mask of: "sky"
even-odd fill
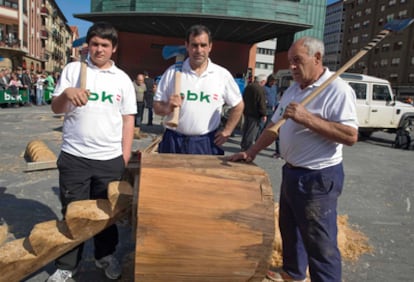
[[[55,0],[57,4],[66,18],[69,26],[73,25],[78,26],[79,30],[79,36],[81,37],[86,36],[87,31],[89,27],[90,27],[92,23],[88,21],[83,20],[73,17],[73,14],[77,14],[90,13],[90,0],[70,0],[72,1],[64,0]],[[330,4],[339,0],[327,0],[327,4]]]
[[[66,18],[69,26],[78,26],[79,32],[79,36],[82,37],[86,36],[87,31],[89,27],[90,27],[92,23],[88,21],[83,20],[73,17],[73,14],[79,14],[90,13],[91,9],[90,8],[90,0],[70,0],[72,1],[64,0],[55,0],[55,1],[59,7]]]

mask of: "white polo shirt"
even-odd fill
[[[112,67],[108,69],[102,70],[92,64],[88,64],[87,71],[87,80],[86,87],[91,93],[88,102],[85,106],[79,107],[71,106],[70,111],[65,114],[63,129],[63,142],[60,150],[76,156],[96,160],[106,160],[115,158],[122,155],[122,139],[123,115],[136,114],[137,109],[136,104],[135,92],[131,80],[128,75],[118,68],[113,63]],[[52,96],[60,96],[67,87],[80,87],[80,62],[71,62],[63,70],[59,81]]]
[[[304,167],[311,169],[320,169],[332,166],[338,164],[342,161],[342,149],[343,145],[329,140],[290,119],[288,119],[281,127],[279,132],[280,148],[282,157],[289,163],[295,166]],[[356,98],[353,89],[344,81],[340,78],[337,78],[324,89],[319,95],[306,105],[307,110],[327,120],[336,122],[356,128],[358,127],[356,108]],[[304,89],[301,89],[298,83],[295,83],[284,92],[278,107],[272,118],[272,122],[277,122],[282,116],[288,104],[294,101],[299,103],[310,94],[333,74],[326,68],[324,73],[318,81]]]
[[[224,104],[234,107],[243,100],[239,88],[231,74],[224,68],[214,63],[209,60],[207,69],[200,77],[191,69],[188,58],[184,61],[181,76],[181,96],[184,97],[180,112],[178,124],[176,131],[186,135],[200,135],[205,134],[217,129],[220,123],[222,108]],[[173,65],[164,72],[155,92],[154,101],[162,101],[167,102],[172,94],[174,94],[175,72]],[[175,130],[173,127],[169,129]]]

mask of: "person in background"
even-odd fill
[[[45,75],[45,84],[43,89],[43,93],[45,96],[45,92],[52,93],[54,92],[55,86],[55,81],[52,75],[51,74],[46,72]]]
[[[341,257],[337,243],[337,202],[343,188],[344,178],[342,149],[344,144],[350,146],[358,141],[358,124],[356,110],[356,97],[352,88],[341,78],[337,78],[305,107],[300,102],[333,75],[323,64],[324,45],[321,40],[311,37],[302,37],[293,43],[288,51],[288,59],[292,75],[295,81],[284,93],[268,127],[272,126],[282,118],[287,120],[279,129],[282,157],[286,162],[282,169],[282,178],[279,201],[279,225],[282,238],[283,264],[281,268],[269,270],[266,277],[274,281],[305,281],[308,267],[311,281],[332,282],[341,282]],[[228,157],[229,161],[245,160],[250,163],[259,152],[271,144],[276,137],[266,129],[254,145],[246,151]]]
[[[21,76],[21,81],[23,85],[24,86],[22,88],[26,89],[26,94],[29,99],[29,104],[33,103],[34,105],[35,101],[34,95],[32,92],[32,84],[33,84],[30,72],[29,70],[23,70]]]
[[[37,76],[36,87],[36,105],[38,106],[42,106],[40,105],[45,104],[43,88],[44,88],[45,76],[44,74],[40,74]]]
[[[145,107],[144,97],[146,89],[146,86],[144,82],[144,75],[141,73],[137,75],[136,79],[133,83],[134,89],[135,89],[136,99],[137,112],[135,120],[135,126],[140,128],[143,120],[144,109]]]
[[[8,83],[8,88],[13,97],[17,98],[20,88],[24,87],[21,81],[18,76],[17,72],[12,72],[10,76],[10,79]]]
[[[6,76],[6,71],[5,69],[1,69],[0,72],[0,90],[6,90],[8,86],[9,81],[8,80]]]
[[[146,90],[144,94],[145,107],[147,108],[148,112],[148,116],[147,125],[152,127],[153,123],[153,102],[154,94],[156,87],[155,83],[153,78],[149,77],[148,71],[144,71],[144,82],[146,86]]]
[[[51,107],[53,112],[57,114],[65,114],[61,150],[58,160],[60,197],[63,215],[65,215],[69,204],[75,201],[91,199],[107,199],[108,184],[113,181],[120,181],[131,156],[136,108],[135,92],[131,80],[127,74],[116,66],[111,59],[118,46],[118,33],[111,24],[104,22],[96,22],[89,28],[86,39],[89,49],[89,57],[87,61],[86,80],[86,89],[80,88],[81,62],[72,62],[66,65],[63,71],[53,95]],[[121,276],[121,267],[114,254],[118,243],[118,232],[117,227],[114,223],[93,237],[95,265],[104,271],[107,278],[114,280]],[[77,272],[82,254],[83,243],[76,247],[57,259],[55,263],[57,269],[46,281],[69,281]]]
[[[175,128],[165,125],[166,129],[158,149],[159,153],[224,155],[224,152],[220,146],[226,142],[240,119],[244,106],[240,90],[229,71],[211,61],[209,55],[212,49],[211,31],[204,25],[194,25],[187,30],[185,42],[188,58],[183,62],[180,93],[175,93],[174,84],[175,66],[170,66],[163,75],[158,85],[154,99],[154,112],[159,115],[164,116],[170,115],[175,107],[179,107],[179,115],[178,126]],[[223,104],[227,104],[232,108],[224,128],[219,129]]]
[[[60,78],[60,72],[54,72],[53,77],[53,78],[55,85],[57,84]]]
[[[273,75],[269,75],[267,79],[267,81],[265,85],[266,97],[267,118],[266,122],[262,128],[260,134],[262,133],[263,129],[267,127],[268,123],[270,122],[274,112],[275,111],[278,104],[278,89],[277,82]],[[280,158],[279,140],[278,137],[275,141],[275,152],[273,155],[274,158]]]
[[[244,111],[244,119],[242,133],[241,146],[241,150],[244,151],[248,149],[255,141],[257,136],[260,129],[260,124],[265,123],[267,118],[266,113],[266,95],[265,91],[264,86],[266,82],[266,75],[260,73],[257,77],[256,81],[246,86],[243,93]]]

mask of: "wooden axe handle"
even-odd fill
[[[391,32],[388,30],[382,30],[369,44],[362,49],[353,57],[347,62],[328,79],[308,96],[299,103],[305,105],[311,101],[317,96],[334,80],[362,57],[370,50],[375,46]],[[277,123],[270,127],[265,130],[273,135],[277,135],[280,128],[286,121],[286,119],[282,117]]]
[[[87,64],[85,60],[86,60],[87,54],[88,53],[87,50],[88,46],[85,42],[82,46],[81,55],[80,62],[81,60],[81,64],[80,81],[80,88],[85,89],[86,89],[87,70]]]
[[[174,90],[175,88],[174,94],[179,95],[180,95],[181,91],[181,74],[182,64],[184,59],[184,55],[180,54],[178,56],[177,54],[175,65],[176,63],[175,72],[175,85]],[[165,122],[167,126],[173,127],[177,127],[179,118],[180,111],[179,107],[174,107],[173,111],[172,112],[168,117],[168,118]]]
[[[85,89],[86,89],[86,77],[87,69],[87,65],[85,61],[82,61],[81,64],[81,71],[80,84],[80,88]]]

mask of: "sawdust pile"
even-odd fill
[[[140,127],[135,127],[134,130],[134,137],[132,138],[137,139],[143,139],[147,137],[148,135],[140,130]]]
[[[8,228],[7,224],[0,224],[0,246],[6,241],[8,234]]]
[[[34,162],[52,161],[57,159],[56,155],[51,151],[43,141],[39,140],[33,140],[28,143],[28,144],[26,148],[25,155],[27,158]]]
[[[347,215],[339,215],[337,219],[338,227],[338,246],[341,253],[342,259],[349,261],[356,261],[364,254],[368,253],[372,253],[373,248],[368,242],[368,238],[360,231],[352,228],[349,224]],[[279,205],[275,203],[275,234],[274,247],[271,264],[276,267],[282,265],[282,246],[280,232],[278,224],[279,209]]]

